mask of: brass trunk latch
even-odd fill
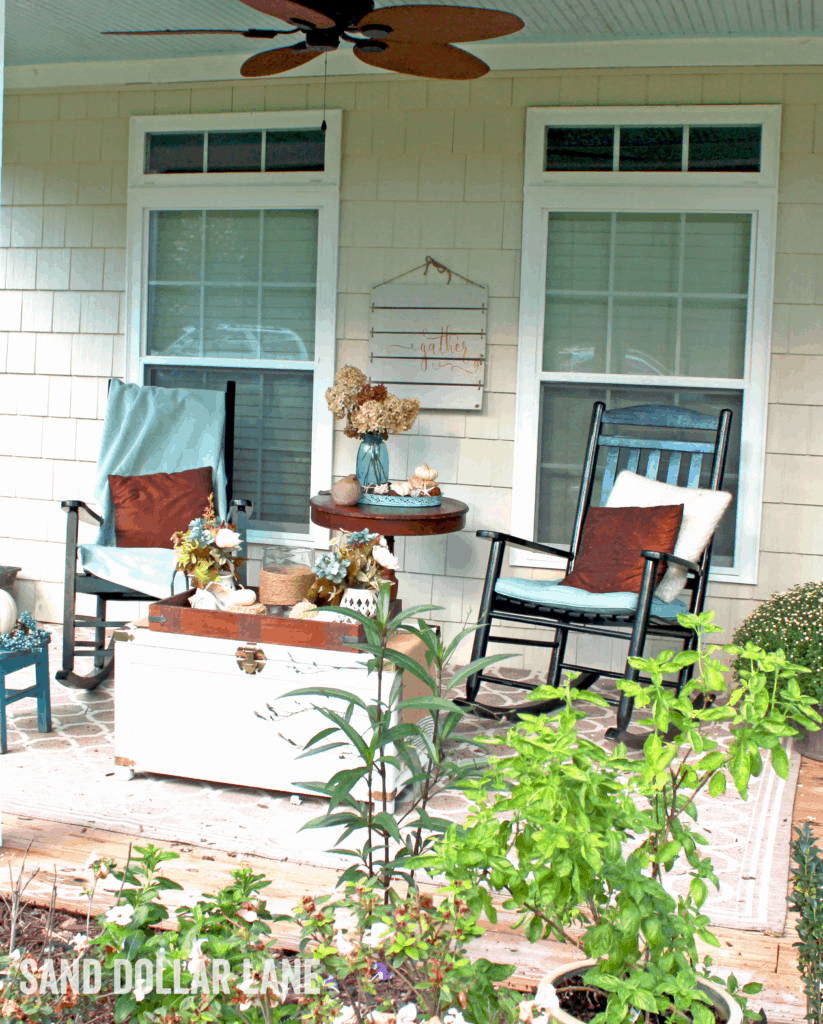
[[[253,674],[261,672],[267,659],[264,652],[252,644],[243,647],[239,647],[235,653],[236,660],[239,667],[248,674]]]

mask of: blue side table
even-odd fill
[[[6,706],[25,697],[37,697],[38,728],[41,733],[51,732],[52,727],[50,700],[50,688],[48,666],[48,649],[45,644],[37,650],[17,652],[0,651],[0,753],[7,753],[7,739]],[[7,688],[7,677],[16,671],[35,665],[35,684],[22,689]]]

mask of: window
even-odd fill
[[[582,469],[583,446],[594,401],[603,400],[608,407],[642,404],[675,404],[714,414],[727,407],[734,411],[733,436],[725,480],[737,498],[715,541],[713,578],[752,583],[756,577],[766,401],[766,381],[776,196],[776,160],[780,110],[769,107],[677,108],[682,124],[672,124],[671,109],[575,109],[576,125],[568,125],[568,111],[530,110],[528,115],[513,528],[515,534],[559,545],[569,541]],[[537,554],[516,552],[513,564],[550,567],[552,562]]]
[[[132,118],[131,181],[129,196],[129,379],[160,386],[223,389],[228,379],[237,382],[233,495],[255,501],[249,539],[260,542],[273,537],[303,539],[314,531],[309,522],[308,498],[331,478],[332,431],[322,394],[333,375],[341,118],[338,112],[327,112],[328,132],[319,131],[320,115],[306,114],[201,115],[185,118]]]

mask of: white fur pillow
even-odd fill
[[[727,492],[696,488],[685,488],[665,483],[625,470],[619,473],[606,503],[606,507],[649,507],[663,505],[684,504],[684,510],[674,554],[690,561],[697,561],[710,541],[732,499],[732,495]],[[674,601],[683,588],[687,579],[686,570],[670,564],[656,591],[655,597],[666,602]]]

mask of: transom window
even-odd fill
[[[563,112],[533,109],[528,112],[523,232],[521,314],[512,532],[553,544],[568,542],[577,501],[585,438],[594,401],[604,401],[608,407],[648,404],[679,405],[712,415],[727,407],[735,415],[725,480],[736,499],[714,543],[714,578],[753,583],[756,576],[766,403],[766,382],[771,300],[771,264],[775,229],[778,108],[680,108],[686,124],[672,127],[670,109],[582,109],[574,113],[585,125],[579,129],[558,124]],[[747,147],[756,178],[730,189],[729,162],[746,157]],[[655,161],[659,169],[679,171],[653,184],[639,184],[639,175],[620,172],[652,169]],[[552,566],[543,556],[517,551],[514,565]],[[699,176],[689,177],[697,141],[708,155]],[[553,139],[558,143],[554,158],[564,173],[556,180],[546,172]],[[727,166],[716,167],[715,184],[707,167],[726,146]],[[590,174],[599,159],[610,175],[606,186]],[[632,119],[647,122],[634,131]],[[568,170],[576,159],[580,174]]]
[[[214,173],[241,172],[273,172],[320,171],[324,170],[325,134],[321,129],[268,129],[263,131],[150,132],[145,134],[145,154],[144,169],[146,174]]]
[[[319,131],[320,114],[200,115],[189,118],[132,118],[132,169],[138,176],[129,193],[130,300],[129,378],[152,385],[223,390],[228,379],[236,382],[234,495],[254,501],[249,539],[322,537],[310,524],[308,500],[331,476],[332,431],[321,395],[333,375],[341,117],[338,112],[326,112],[328,132]],[[322,183],[293,182],[266,162],[272,139],[319,136]],[[244,171],[256,174],[261,187],[252,185]]]
[[[545,134],[545,152],[544,171],[630,171],[719,172],[758,172],[760,168],[762,125],[664,125],[656,124],[634,125],[629,124],[617,126],[547,126]]]

